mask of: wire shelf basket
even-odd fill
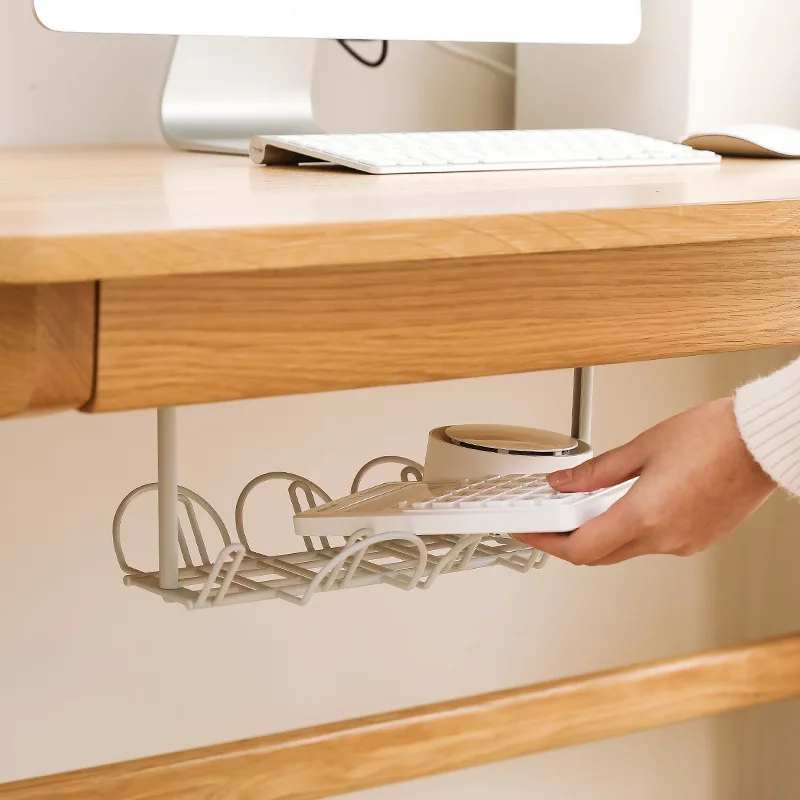
[[[288,483],[287,493],[295,514],[332,499],[321,487],[298,474],[271,471],[255,478],[244,487],[235,506],[235,526],[231,532],[213,506],[196,492],[176,485],[176,555],[171,582],[166,587],[163,571],[146,572],[133,567],[125,556],[122,531],[126,511],[141,496],[159,491],[160,483],[145,484],[130,492],[119,505],[113,521],[113,545],[126,585],[139,587],[162,596],[167,601],[180,603],[191,610],[278,598],[303,607],[315,594],[382,584],[405,590],[430,589],[442,575],[499,565],[523,573],[545,566],[547,555],[513,540],[481,535],[419,536],[403,532],[374,534],[368,529],[356,530],[340,544],[333,544],[326,538],[303,537],[305,550],[281,555],[268,555],[256,551],[249,543],[244,524],[246,503],[259,485],[278,481]],[[422,466],[404,457],[386,456],[369,461],[356,475],[350,491],[357,492],[373,468],[387,463],[401,466],[400,480],[422,480]],[[201,526],[201,515],[208,520]]]

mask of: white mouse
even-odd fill
[[[708,150],[723,156],[740,156],[782,158],[800,158],[800,130],[776,125],[743,124],[722,127],[717,132],[692,134],[683,140],[684,144],[699,150]]]

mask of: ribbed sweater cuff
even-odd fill
[[[738,425],[744,442],[761,467],[780,485],[791,493],[800,496],[800,358],[772,375],[757,380],[740,388],[735,395],[734,407]]]

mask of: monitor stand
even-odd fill
[[[314,119],[311,93],[316,44],[315,40],[182,36],[177,41],[162,100],[162,127],[165,138],[174,147],[187,150],[247,155],[250,141],[255,134],[314,133],[320,130]]]

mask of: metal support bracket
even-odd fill
[[[250,139],[256,134],[320,133],[314,115],[312,97],[313,71],[317,45],[316,40],[183,36],[177,41],[162,99],[162,130],[167,141],[177,149],[247,155]]]

